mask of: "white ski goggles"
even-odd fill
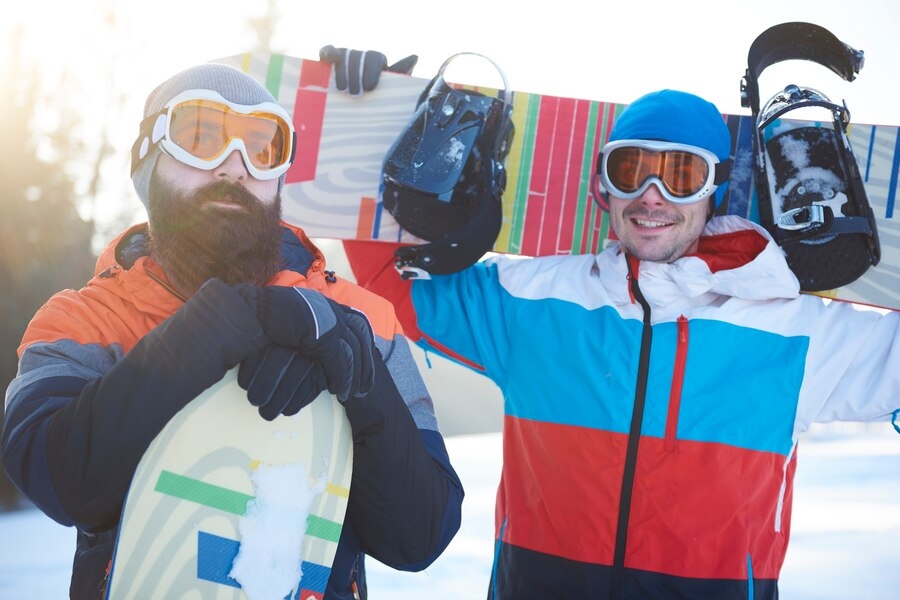
[[[703,148],[677,143],[647,140],[619,140],[606,144],[598,156],[595,183],[600,193],[609,193],[626,200],[634,199],[642,195],[651,184],[655,184],[665,199],[678,204],[690,204],[704,199],[714,192],[718,186],[727,181],[730,173],[731,160],[722,161],[713,153]]]
[[[290,117],[283,107],[271,101],[249,106],[232,103],[212,90],[195,89],[185,91],[172,98],[160,112],[149,116],[142,121],[140,133],[132,149],[132,174],[154,145],[181,163],[204,170],[211,170],[221,165],[234,150],[238,150],[250,175],[259,180],[275,179],[286,172],[294,158],[296,134]]]

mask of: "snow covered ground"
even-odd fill
[[[888,424],[861,428],[857,426],[831,427],[809,434],[801,444],[796,482],[792,539],[780,586],[783,600],[897,600],[900,594],[900,438]],[[491,564],[494,496],[500,469],[500,434],[490,433],[448,437],[448,450],[466,488],[462,528],[441,559],[422,573],[399,573],[370,560],[370,596],[373,600],[484,599]],[[73,531],[57,525],[35,510],[0,514],[0,600],[54,600],[66,597],[74,539]]]

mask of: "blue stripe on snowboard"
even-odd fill
[[[892,219],[897,195],[898,179],[900,168],[900,129],[898,129],[893,156],[893,163],[887,197],[885,216]]]
[[[200,531],[198,535],[197,570],[197,578],[219,584],[240,588],[239,583],[228,576],[232,568],[234,560],[238,553],[240,545],[238,541]],[[303,575],[298,588],[298,592],[302,589],[324,594],[330,573],[330,568],[314,563],[303,561],[302,566]]]

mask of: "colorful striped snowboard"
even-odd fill
[[[287,175],[284,197],[284,218],[303,227],[311,237],[419,242],[401,229],[377,200],[383,155],[409,121],[427,79],[384,73],[377,88],[358,99],[335,89],[330,64],[274,54],[245,54],[217,60],[238,67],[263,82],[294,117],[298,138],[297,160]],[[610,235],[606,216],[592,200],[589,189],[597,153],[625,105],[517,92],[513,93],[515,136],[506,163],[508,182],[503,198],[504,223],[493,250],[497,252],[535,256],[540,255],[594,253],[603,247]],[[900,183],[900,126],[851,124],[849,136],[877,222],[882,251],[881,262],[851,284],[822,294],[830,297],[900,310],[900,221],[895,209]],[[749,115],[725,115],[734,134],[735,166],[726,211],[758,221],[752,164],[753,118]],[[494,90],[481,89],[482,93],[493,94]]]
[[[350,427],[342,406],[327,392],[294,416],[265,421],[249,403],[234,370],[179,412],[155,439],[139,465],[127,496],[108,585],[108,600],[191,598],[230,600],[262,597],[259,580],[263,578],[267,591],[281,579],[281,598],[322,600],[345,517],[352,472],[352,441]],[[293,564],[269,574],[267,566],[294,556]],[[276,550],[286,543],[290,545],[286,552]]]

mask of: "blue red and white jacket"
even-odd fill
[[[879,314],[802,293],[780,250],[760,227],[734,216],[709,221],[697,254],[666,264],[634,261],[615,244],[599,254],[525,259],[494,257],[453,275],[403,283],[392,268],[392,244],[344,243],[358,283],[394,301],[405,330],[416,342],[480,371],[498,385],[504,398],[503,469],[496,502],[495,558],[488,597],[507,600],[555,598],[659,598],[774,599],[790,533],[792,492],[799,436],[814,422],[896,420],[900,402],[900,313]]]
[[[146,225],[132,227],[113,241],[98,259],[95,275],[84,289],[59,292],[40,309],[27,328],[19,352],[19,371],[7,390],[2,444],[3,464],[18,488],[56,522],[79,529],[70,593],[73,598],[96,597],[112,552],[118,521],[131,476],[112,477],[124,447],[134,437],[151,440],[158,431],[146,432],[154,410],[152,405],[115,415],[117,436],[96,430],[98,422],[109,423],[109,415],[98,415],[93,390],[102,389],[104,377],[143,338],[182,307],[186,300],[171,288],[161,267],[142,251]],[[400,570],[421,570],[433,562],[459,529],[463,489],[451,465],[434,414],[432,402],[419,373],[392,306],[387,301],[326,270],[324,257],[299,228],[283,225],[282,252],[287,268],[274,276],[267,284],[308,287],[366,313],[376,335],[376,344],[402,399],[391,409],[376,401],[353,417],[350,402],[346,405],[354,436],[354,468],[348,512],[324,598],[343,600],[365,595],[364,553]],[[390,410],[406,410],[413,416],[400,418]],[[232,335],[224,328],[217,336]],[[136,449],[138,458],[146,447]]]

